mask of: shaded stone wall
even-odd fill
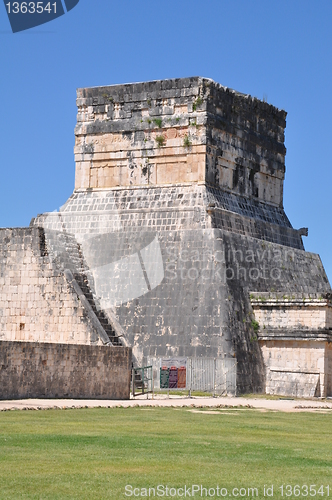
[[[326,389],[326,394],[330,396],[332,395],[332,343],[328,342],[325,347],[325,381],[324,381]]]
[[[267,203],[282,207],[283,201],[283,184],[285,168],[285,160],[284,131],[286,124],[286,112],[250,96],[242,94],[213,82],[209,85],[204,81],[203,85],[208,86],[207,108],[207,170],[206,179],[209,183],[249,198],[256,198]],[[204,89],[200,92],[204,97]]]
[[[331,288],[319,255],[294,248],[253,238],[248,235],[244,236],[227,231],[222,231],[227,269],[227,280],[236,288],[244,288],[249,296],[250,292],[281,292],[281,294],[304,293],[313,294],[330,292]]]
[[[131,349],[123,347],[78,345],[25,342],[9,342],[1,341],[0,346],[0,399],[45,398],[125,399],[129,399],[130,395],[131,361]]]

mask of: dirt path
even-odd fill
[[[236,407],[241,409],[250,408],[258,409],[262,411],[273,411],[296,412],[307,411],[320,412],[330,412],[332,409],[332,401],[327,400],[287,400],[283,399],[277,400],[264,399],[260,398],[224,397],[215,398],[209,397],[189,397],[173,396],[155,395],[152,400],[150,394],[148,399],[144,396],[129,400],[89,400],[55,399],[30,399],[6,401],[0,401],[0,411],[17,410],[68,409],[66,408],[119,407],[131,407],[138,406],[147,407],[156,406],[163,407],[220,408],[226,408],[230,409]]]

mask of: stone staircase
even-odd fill
[[[97,309],[89,284],[86,274],[82,273],[74,273],[73,275],[89,303],[93,311],[97,317],[102,327],[109,338],[111,343],[116,346],[121,346],[122,344],[114,329],[110,323],[107,317],[103,311]]]
[[[119,346],[123,345],[115,330],[104,312],[97,308],[95,300],[90,285],[93,281],[92,274],[89,281],[87,274],[89,270],[86,264],[79,244],[73,235],[64,232],[46,229],[41,250],[43,251],[44,255],[48,254],[49,256],[63,271],[68,269],[72,274],[74,278],[85,297],[112,345]]]

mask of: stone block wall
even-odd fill
[[[269,242],[276,243],[300,249],[304,249],[303,244],[298,232],[292,228],[281,224],[277,224],[277,217],[273,223],[269,222],[257,218],[249,217],[243,214],[240,215],[229,210],[225,210],[218,207],[209,207],[207,208],[207,212],[211,217],[211,223],[213,227],[217,227],[236,234],[249,235],[255,238],[261,239]]]
[[[0,346],[0,399],[47,398],[121,399],[129,399],[130,395],[131,363],[131,349],[123,347],[41,343],[29,342],[13,342],[1,341]]]
[[[263,329],[302,330],[332,329],[331,316],[332,306],[330,294],[326,294],[278,294],[270,293],[262,294],[251,294],[251,302],[255,315],[256,319]]]
[[[89,266],[90,288],[96,301],[106,314],[114,310],[139,363],[149,356],[195,356],[199,357],[236,356],[238,363],[238,391],[263,390],[264,384],[263,360],[251,323],[252,311],[249,298],[250,291],[266,292],[272,289],[289,292],[329,291],[329,284],[319,257],[289,246],[280,245],[252,237],[249,231],[239,235],[232,226],[228,230],[212,228],[209,221],[209,194],[201,187],[189,188],[174,187],[169,189],[145,188],[75,193],[59,213],[45,214],[33,222],[53,230],[64,228],[80,241],[85,260]],[[149,260],[144,259],[151,245],[157,245],[158,249]],[[140,251],[146,274],[140,262],[138,251]],[[261,211],[262,216],[272,212]]]
[[[286,112],[250,96],[239,93],[213,82],[209,83],[204,80],[201,92],[202,98],[207,93],[207,101],[206,108],[208,117],[207,124],[207,170],[206,179],[208,183],[213,184],[223,189],[251,198],[256,198],[267,203],[282,207],[283,199],[283,184],[285,168],[285,160],[284,131],[286,124]],[[204,87],[209,88],[204,93]]]
[[[328,396],[332,396],[332,343],[328,342],[325,346],[325,361],[324,359],[325,365],[325,384],[326,390],[325,394]]]
[[[245,288],[249,301],[249,295],[255,297],[260,296],[265,297],[263,293],[272,294],[277,292],[280,297],[284,295],[290,296],[299,294],[321,295],[332,291],[319,255],[294,248],[253,238],[248,235],[242,235],[222,230],[222,235],[227,273],[227,281],[235,289]]]
[[[97,330],[91,320],[84,305],[75,291],[65,277],[63,270],[49,254],[47,249],[44,230],[36,227],[29,228],[0,229],[0,341],[22,341],[79,344],[103,343]]]
[[[195,77],[189,78],[81,89],[77,91],[78,121],[75,133],[76,188],[112,188],[118,186],[141,185],[158,185],[202,182],[246,197],[258,199],[266,203],[282,207],[285,151],[284,143],[285,112],[259,100],[224,87],[209,79]]]
[[[292,341],[271,339],[270,341],[264,340],[259,341],[261,347],[266,369],[266,394],[273,394],[286,395],[296,397],[310,397],[319,396],[326,397],[331,396],[332,392],[331,379],[331,351],[330,346],[326,341],[308,340],[300,340]]]
[[[156,230],[167,230],[221,228],[232,233],[244,235],[304,250],[303,243],[298,231],[293,229],[283,209],[204,186],[173,186],[168,188],[156,187],[120,188],[74,192],[65,205],[57,212],[45,213],[32,220],[32,225],[40,225],[44,228],[73,234],[80,243],[95,235],[126,230],[134,232]]]
[[[261,347],[266,373],[266,392],[272,394],[281,394],[299,397],[330,396],[332,391],[331,378],[331,353],[330,344],[332,340],[331,329],[331,293],[290,293],[269,293],[251,293],[250,298],[257,324],[257,330],[258,340]]]
[[[168,184],[205,181],[205,158],[206,150],[204,125],[205,121],[205,111],[199,107],[192,109],[200,91],[200,79],[186,79],[170,80],[166,82],[151,82],[84,89],[79,89],[77,93],[78,121],[75,133],[76,188],[109,188],[119,186]]]

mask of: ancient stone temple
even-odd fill
[[[3,275],[10,277],[10,286],[2,295],[2,340],[124,345],[133,348],[134,363],[140,365],[164,357],[186,357],[236,362],[236,384],[238,393],[254,391],[303,396],[330,395],[332,391],[331,311],[330,286],[319,256],[305,251],[302,240],[307,230],[293,228],[283,209],[283,186],[285,171],[284,135],[286,112],[259,100],[224,87],[209,79],[197,77],[82,89],[77,92],[78,115],[75,136],[76,177],[74,193],[60,210],[40,215],[33,219],[28,230],[2,230]],[[17,251],[17,247],[28,248],[29,257]],[[19,276],[12,266],[21,267]],[[27,294],[25,303],[20,293]]]

